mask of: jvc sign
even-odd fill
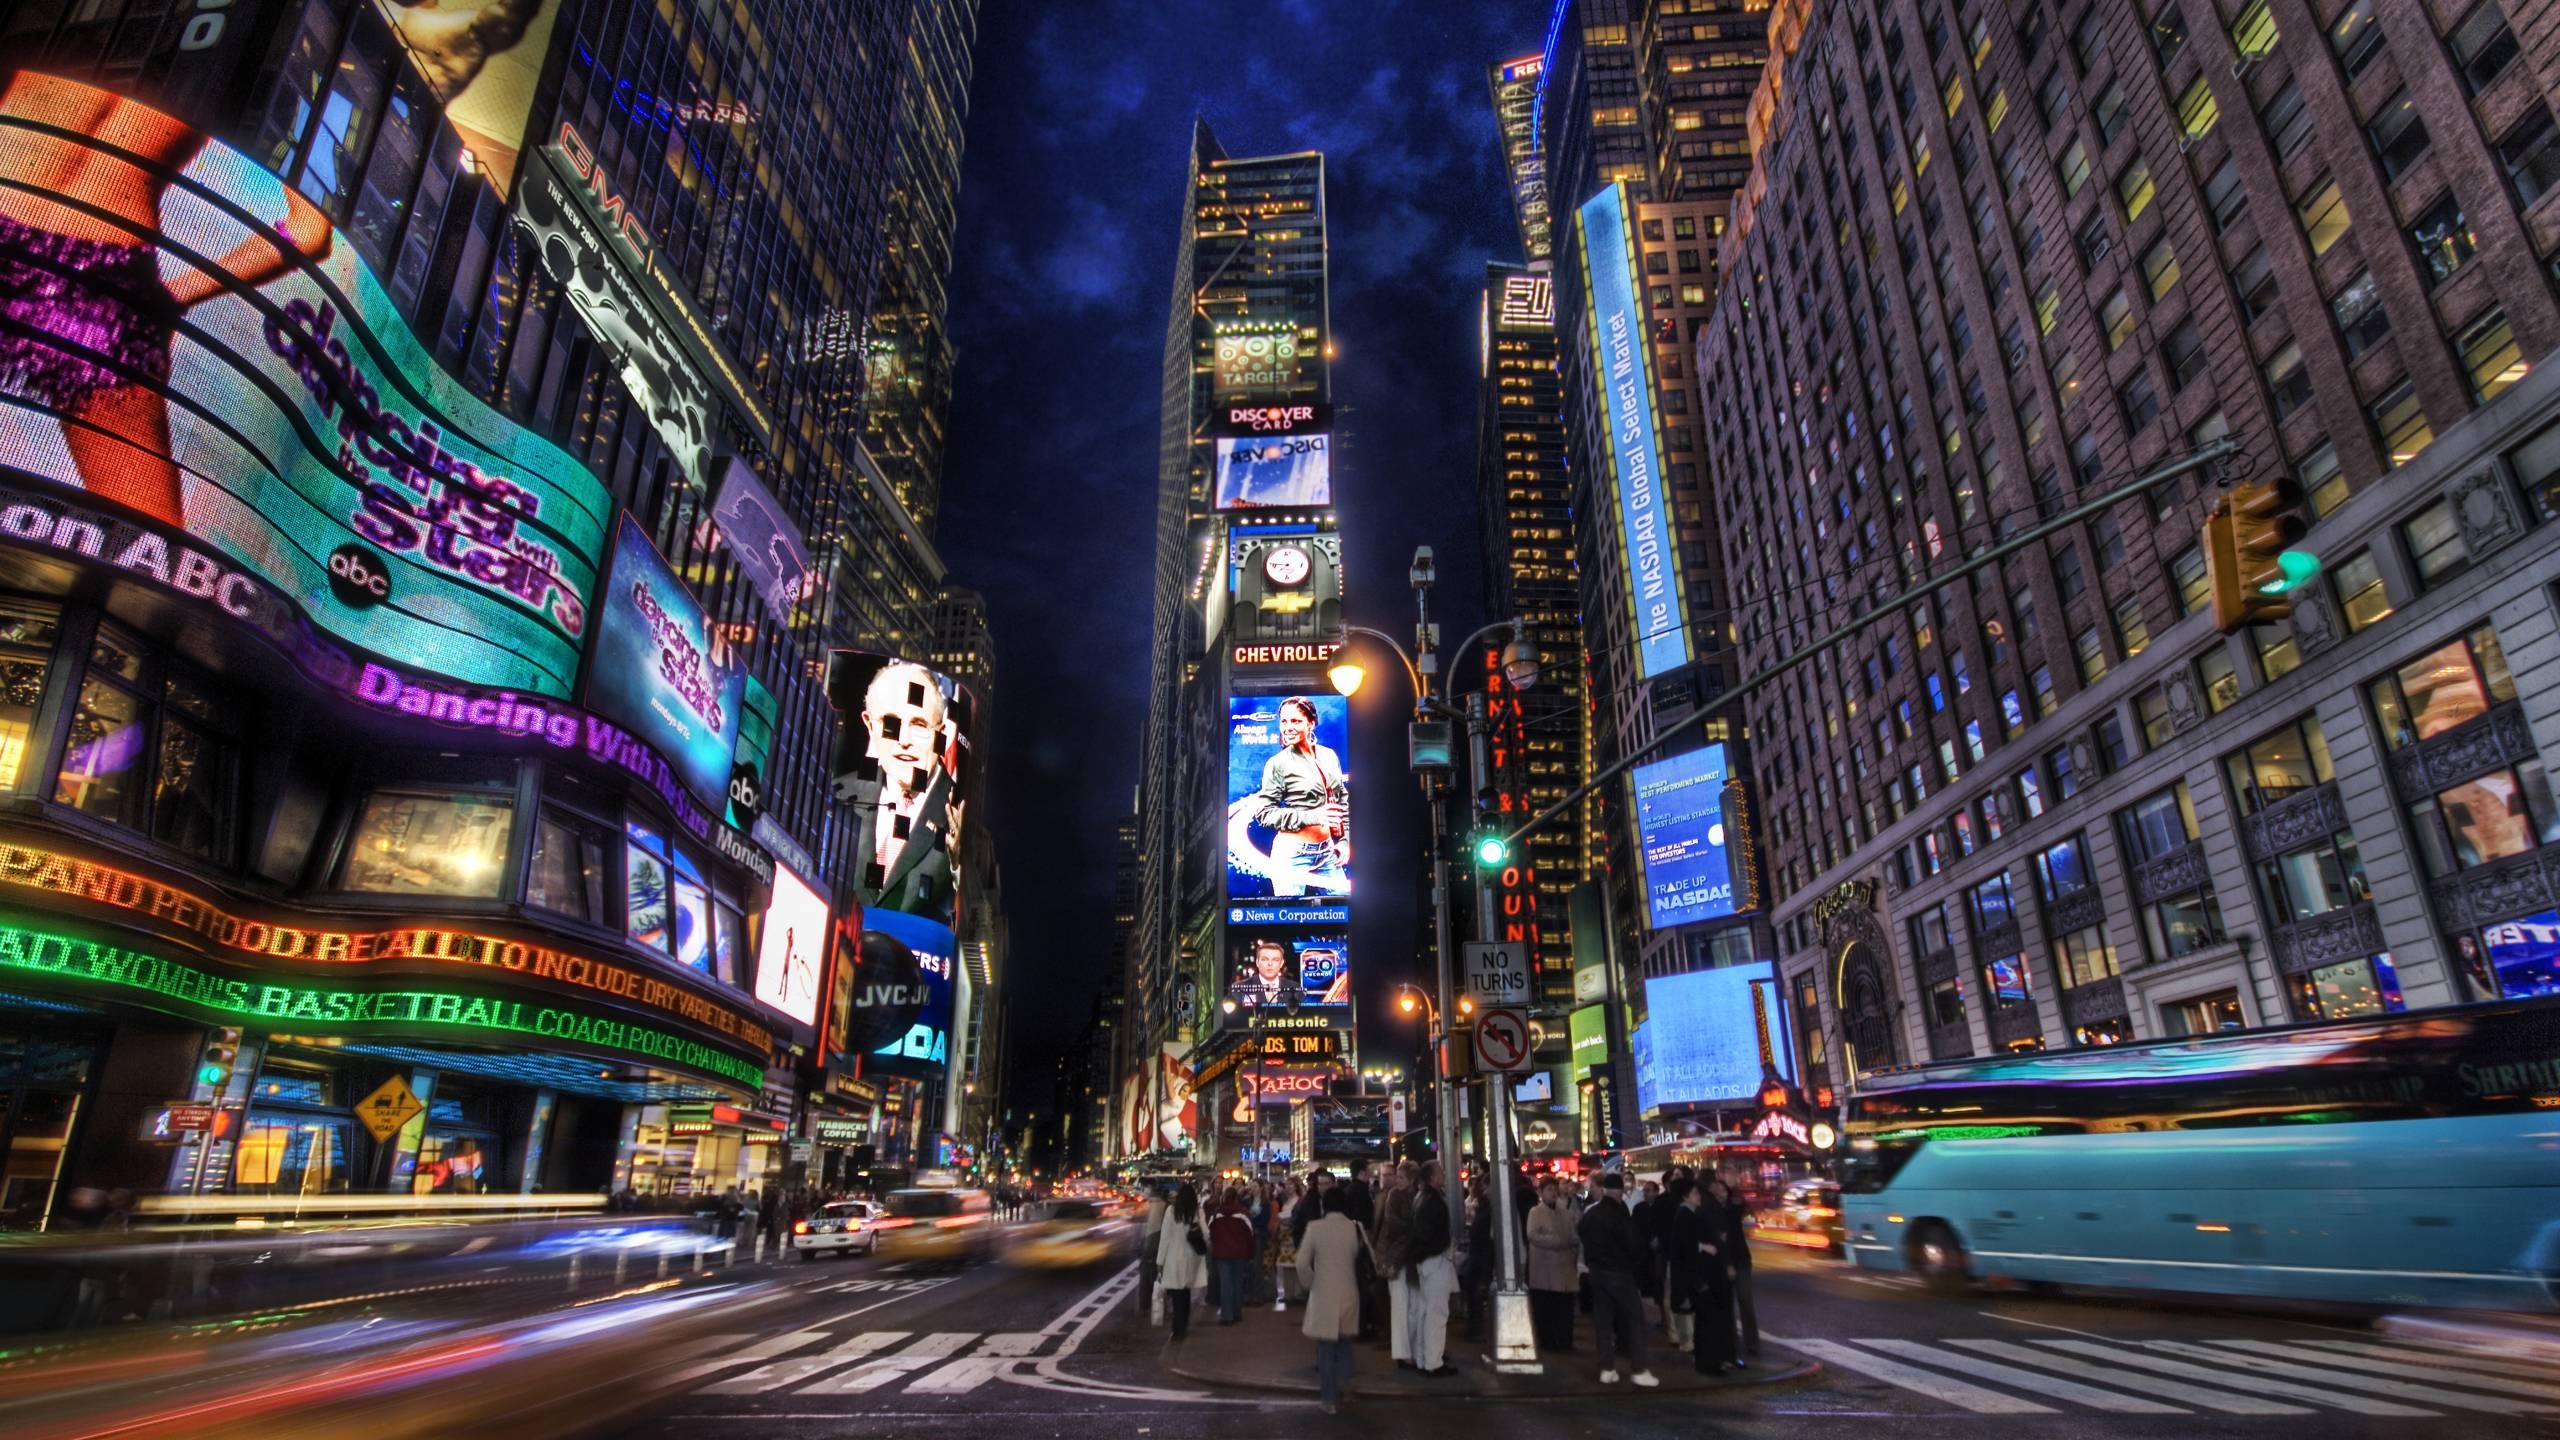
[[[1526,1005],[1532,996],[1527,944],[1520,942],[1470,942],[1462,947],[1465,992],[1481,1007]]]

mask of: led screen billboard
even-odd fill
[[[711,517],[736,561],[776,621],[788,625],[794,609],[810,590],[816,572],[797,525],[746,462],[732,457],[723,468],[721,486],[712,506]]]
[[[1347,895],[1351,889],[1348,779],[1340,756],[1347,750],[1348,700],[1340,695],[1231,696],[1230,711],[1227,845],[1229,893],[1231,899],[1292,898]]]
[[[898,911],[865,911],[863,946],[867,951],[883,938],[912,952],[924,994],[906,1031],[873,1049],[863,1060],[863,1068],[920,1077],[946,1066],[957,1003],[955,936],[948,927]]]
[[[1329,437],[1324,434],[1223,437],[1215,441],[1217,509],[1240,509],[1291,506],[1326,506],[1332,504],[1329,463]]]
[[[1225,934],[1231,958],[1227,994],[1240,1008],[1346,1006],[1352,1001],[1347,939],[1343,933],[1304,933],[1294,926],[1230,927]]]
[[[1610,186],[1580,208],[1595,373],[1601,377],[1616,499],[1619,558],[1625,570],[1640,676],[1648,680],[1686,665],[1691,657],[1683,578],[1669,519],[1669,500],[1655,409],[1656,385],[1637,273],[1626,189],[1622,182]]]
[[[309,202],[238,152],[140,104],[77,83],[20,72],[0,95],[0,167],[16,185],[80,199],[88,212],[19,204],[0,223],[0,260],[18,327],[0,341],[0,464],[111,503],[211,548],[290,596],[324,634],[458,681],[557,699],[572,693],[588,628],[588,603],[612,508],[607,489],[573,456],[499,416],[434,364],[372,272]],[[166,540],[146,532],[132,554],[97,556],[219,601],[212,574],[188,575]],[[164,174],[109,157],[81,133],[149,158]]]
[[[1788,1031],[1782,1020],[1775,967],[1767,961],[1648,978],[1644,983],[1648,1010],[1645,1040],[1636,1046],[1640,1108],[1724,1103],[1756,1099],[1767,1069],[1792,1082],[1796,1078]]]
[[[837,651],[830,653],[827,694],[842,720],[832,772],[833,796],[854,808],[866,837],[858,846],[857,886],[869,908],[898,911],[953,926],[959,834],[964,821],[976,721],[974,698],[964,685],[917,662],[867,652]]]
[[[1216,388],[1222,392],[1240,390],[1282,390],[1296,387],[1301,382],[1303,346],[1295,323],[1276,320],[1272,322],[1240,322],[1220,327],[1212,340]]]
[[[1736,903],[1722,802],[1728,781],[1725,747],[1713,743],[1700,749],[1636,767],[1631,776],[1639,840],[1641,877],[1651,926],[1656,929],[1734,915]]]
[[[637,734],[673,761],[690,790],[725,807],[736,758],[744,672],[714,650],[709,624],[700,604],[627,512],[619,520],[609,581],[598,608],[597,652],[587,680],[587,707]]]
[[[754,990],[757,1000],[803,1025],[815,1025],[821,1012],[833,945],[828,901],[810,883],[786,865],[775,866],[771,898],[762,918]]]
[[[561,0],[451,0],[423,5],[412,0],[375,0],[374,8],[394,29],[481,172],[502,199],[508,193]]]

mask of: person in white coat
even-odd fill
[[[1158,1238],[1157,1261],[1157,1284],[1166,1298],[1170,1339],[1177,1343],[1186,1339],[1193,1289],[1204,1283],[1207,1275],[1207,1238],[1201,1224],[1199,1196],[1193,1186],[1186,1182],[1178,1187]]]
[[[1359,1328],[1360,1292],[1358,1258],[1369,1242],[1349,1213],[1349,1196],[1331,1189],[1322,1196],[1323,1214],[1310,1223],[1296,1250],[1295,1267],[1308,1296],[1302,1332],[1317,1342],[1317,1364],[1322,1410],[1334,1414],[1353,1371],[1353,1343]]]

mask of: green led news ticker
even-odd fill
[[[487,998],[438,989],[368,991],[220,977],[167,959],[116,946],[0,923],[0,970],[118,987],[232,1017],[290,1027],[304,1023],[395,1026],[505,1032],[620,1052],[718,1074],[747,1087],[761,1087],[764,1069],[685,1038],[629,1022],[600,1018],[536,1002]]]

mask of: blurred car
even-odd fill
[[[1782,1193],[1777,1204],[1757,1213],[1758,1238],[1839,1255],[1846,1254],[1846,1232],[1841,1214],[1839,1185],[1831,1180],[1809,1179],[1790,1183]]]
[[[1036,1206],[1023,1224],[1008,1231],[1003,1255],[1008,1264],[1037,1268],[1075,1268],[1099,1263],[1109,1258],[1130,1229],[1126,1219],[1113,1218],[1104,1202],[1094,1199],[1063,1199],[1044,1202]]]
[[[877,1252],[879,1208],[866,1201],[843,1201],[823,1205],[805,1219],[795,1222],[786,1243],[790,1250],[809,1260],[858,1254],[868,1256]]]
[[[886,1197],[883,1215],[870,1222],[879,1256],[892,1261],[927,1264],[963,1264],[988,1257],[994,1245],[993,1206],[986,1191],[955,1188],[914,1188],[894,1191]]]

